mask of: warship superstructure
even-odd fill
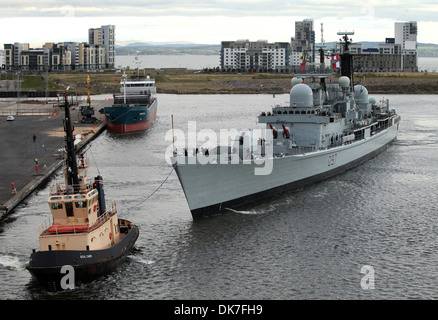
[[[383,100],[378,104],[374,98],[370,97],[366,88],[360,84],[353,85],[352,57],[349,51],[349,33],[344,33],[341,57],[341,76],[337,83],[328,83],[331,74],[298,74],[293,77],[289,105],[275,105],[270,112],[263,112],[258,118],[259,123],[266,124],[267,139],[256,138],[253,130],[242,130],[235,138],[235,145],[218,147],[200,153],[187,151],[183,154],[175,154],[171,159],[191,211],[193,218],[222,211],[228,208],[235,209],[244,204],[319,181],[358,165],[382,151],[397,137],[400,119],[395,110],[390,108],[388,100]]]

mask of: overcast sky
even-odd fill
[[[0,0],[0,44],[15,42],[33,43],[72,41],[88,41],[88,29],[110,24],[116,25],[116,42],[135,40],[147,42],[190,42],[208,44],[219,44],[224,40],[248,39],[252,41],[263,39],[273,42],[280,41],[289,42],[295,31],[295,21],[306,19],[313,19],[317,43],[321,40],[321,22],[324,26],[324,41],[338,41],[337,31],[354,31],[353,41],[384,41],[386,37],[394,37],[394,22],[407,21],[418,21],[418,42],[438,44],[436,33],[438,29],[438,0],[421,0],[415,2],[411,0],[376,1],[336,0],[294,0],[183,0],[86,0],[72,1],[38,0]]]

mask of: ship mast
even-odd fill
[[[91,106],[90,93],[90,78],[88,74],[87,79],[87,87],[88,91],[87,100],[87,107],[90,107]]]
[[[123,81],[124,85],[123,86],[124,90],[123,95],[124,93],[124,105],[126,105],[126,88],[127,82],[126,84],[127,78],[127,77],[124,71],[123,77]]]
[[[66,158],[67,180],[68,186],[72,186],[75,192],[79,191],[79,183],[77,162],[74,143],[73,129],[70,111],[70,107],[68,101],[68,87],[64,94],[65,101],[64,102],[65,115],[64,124],[64,129],[66,133],[65,139],[66,143],[66,150],[67,154]]]
[[[349,38],[348,35],[354,35],[354,32],[350,32],[346,31],[344,32],[339,32],[336,34],[344,36],[340,39],[342,45],[340,58],[341,56],[341,75],[344,76],[348,77],[350,80],[350,87],[352,90],[353,84],[353,58],[349,50],[349,46],[352,42],[352,39]]]

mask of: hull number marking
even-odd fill
[[[337,157],[337,156],[336,152],[335,154],[329,155],[328,158],[328,165],[329,167],[335,165]]]

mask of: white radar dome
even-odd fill
[[[291,89],[290,94],[290,106],[293,107],[312,107],[313,105],[313,94],[312,90],[308,85],[302,83],[298,84],[297,84]]]
[[[354,97],[358,103],[368,103],[369,101],[368,95],[368,91],[364,86],[360,85],[356,85],[355,87],[354,85]]]
[[[350,83],[350,79],[349,78],[345,76],[341,76],[338,81],[339,85],[343,88],[344,88],[348,87]]]
[[[303,80],[299,78],[295,77],[291,79],[291,82],[292,86],[296,86],[294,85],[299,84],[303,83]]]
[[[370,104],[375,105],[376,103],[376,98],[374,97],[369,97],[369,103],[372,103]]]

